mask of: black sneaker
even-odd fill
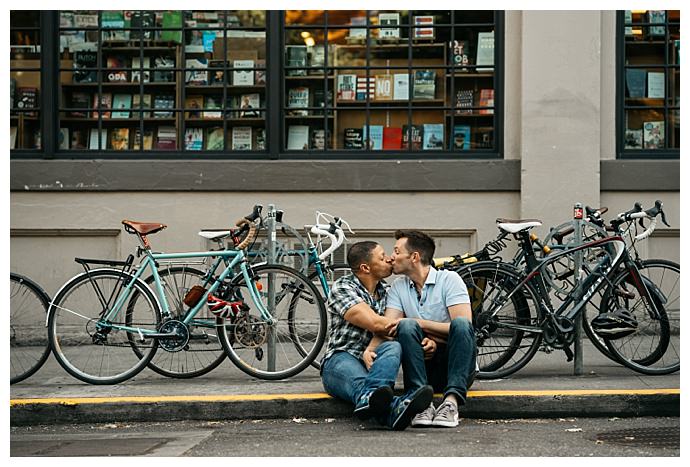
[[[382,386],[361,397],[354,410],[354,415],[361,420],[365,420],[376,416],[385,415],[389,408],[394,396],[393,389],[388,386]]]
[[[390,415],[390,421],[389,425],[391,429],[398,431],[406,429],[414,417],[419,413],[425,410],[431,404],[433,397],[433,388],[428,385],[419,388],[408,397],[403,396],[395,403]]]

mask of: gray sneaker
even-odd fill
[[[458,416],[458,411],[457,406],[453,403],[448,401],[444,401],[438,408],[431,424],[432,426],[447,427],[455,427],[459,425]]]
[[[429,407],[415,416],[412,421],[411,424],[412,427],[419,426],[431,426],[436,410],[432,402]]]

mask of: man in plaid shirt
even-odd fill
[[[393,389],[401,361],[401,346],[396,340],[387,339],[374,350],[366,349],[374,334],[384,336],[397,321],[384,317],[387,291],[383,279],[391,275],[392,265],[382,246],[374,241],[357,242],[349,248],[347,261],[354,274],[339,278],[332,286],[328,301],[328,310],[330,314],[329,340],[326,352],[322,360],[321,371],[324,388],[330,395],[352,402],[355,406],[354,414],[361,419],[375,418],[381,423],[395,430],[404,430],[415,415],[430,405],[434,393],[430,386],[424,386],[402,396],[394,397]]]

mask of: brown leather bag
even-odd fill
[[[195,285],[187,292],[183,300],[183,301],[187,306],[192,307],[196,306],[200,300],[206,292],[206,289],[200,285]]]

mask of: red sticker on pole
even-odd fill
[[[574,219],[578,219],[580,220],[584,218],[582,205],[580,203],[576,203],[574,207],[573,215]]]

